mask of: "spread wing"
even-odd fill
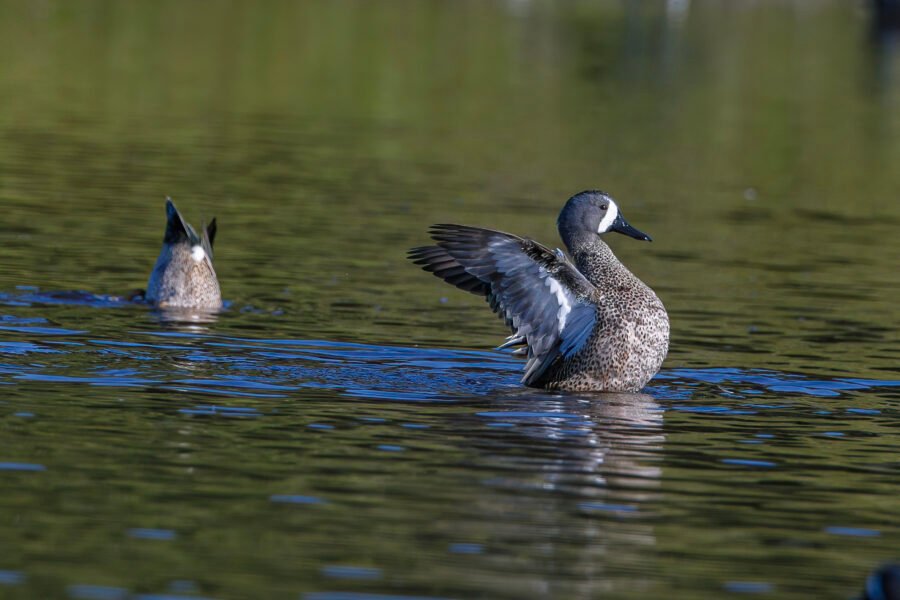
[[[589,337],[596,323],[596,305],[590,300],[594,287],[562,253],[556,253],[532,240],[493,230],[449,224],[431,226],[430,233],[437,245],[412,248],[407,255],[415,264],[463,290],[486,297],[492,309],[504,319],[513,333],[502,347],[524,343],[527,347],[527,364],[522,382],[526,385],[534,385],[559,356],[566,358],[578,352]]]

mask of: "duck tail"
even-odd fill
[[[167,224],[165,233],[164,242],[168,244],[188,243],[192,246],[198,245],[202,245],[202,241],[195,231],[183,218],[170,197],[166,197],[166,206]]]

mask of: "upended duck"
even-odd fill
[[[162,249],[149,279],[145,300],[157,307],[167,309],[189,309],[216,310],[222,307],[221,292],[212,261],[213,255],[212,249],[217,227],[215,217],[209,224],[202,227],[199,235],[182,217],[171,199],[167,197],[166,206],[167,222]]]
[[[666,310],[656,294],[620,262],[600,236],[614,231],[641,240],[652,239],[626,222],[613,198],[605,192],[595,190],[578,193],[567,201],[557,220],[558,232],[572,259],[559,250],[553,251],[535,241],[500,231],[454,224],[435,224],[428,230],[436,245],[412,248],[407,256],[416,264],[458,288],[485,297],[494,312],[503,318],[513,333],[501,347],[524,346],[515,352],[527,357],[522,384],[533,387],[578,391],[637,392],[659,371],[668,350],[669,322]]]

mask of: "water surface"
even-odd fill
[[[866,571],[897,555],[900,392],[898,243],[900,131],[895,43],[874,33],[864,9],[843,3],[730,3],[360,2],[182,3],[0,2],[0,31],[6,49],[0,81],[0,452],[0,596],[14,598],[303,598],[307,600],[434,598],[846,598],[860,590]],[[521,388],[521,361],[493,349],[507,332],[480,300],[453,289],[405,262],[405,248],[424,242],[431,222],[463,222],[514,231],[556,247],[555,216],[569,194],[595,186],[613,192],[630,222],[655,237],[651,245],[613,236],[614,251],[661,295],[673,322],[672,348],[663,370],[639,396],[559,394]],[[216,263],[228,309],[210,323],[176,323],[122,298],[144,285],[161,242],[166,194],[194,221],[219,217]]]

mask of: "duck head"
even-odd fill
[[[565,204],[559,216],[557,224],[561,237],[567,242],[586,235],[602,235],[608,232],[617,232],[644,241],[652,241],[651,237],[630,225],[623,217],[614,199],[604,192],[597,190],[588,190],[572,196]]]

